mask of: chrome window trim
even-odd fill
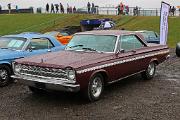
[[[101,69],[112,66],[125,63],[137,60],[142,59],[149,57],[154,57],[152,56],[159,55],[169,53],[169,50],[164,50],[159,52],[153,53],[152,53],[140,56],[135,57],[128,59],[117,61],[111,63],[103,64],[101,65],[88,68],[81,70],[79,70],[78,69],[77,74],[81,74],[87,72],[96,70]]]

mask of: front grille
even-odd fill
[[[58,78],[63,78],[67,79],[67,74],[64,70],[60,69],[46,68],[45,68],[34,66],[21,65],[21,69],[20,74],[25,74],[39,76],[47,77]]]

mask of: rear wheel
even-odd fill
[[[104,83],[103,76],[101,74],[97,74],[91,78],[89,82],[88,87],[84,92],[85,97],[90,101],[92,102],[95,101],[99,100],[104,88]]]
[[[11,76],[11,71],[9,67],[4,65],[0,65],[0,87],[2,87],[7,86],[10,82],[11,81],[10,74]]]
[[[156,68],[156,64],[153,62],[151,62],[148,66],[146,70],[147,71],[145,71],[141,73],[143,78],[146,80],[149,80],[153,78],[155,74]]]

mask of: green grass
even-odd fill
[[[17,33],[30,31],[37,32],[44,32],[62,28],[68,26],[79,26],[80,22],[80,20],[84,19],[101,18],[112,18],[116,21],[117,29],[125,28],[127,30],[152,30],[158,32],[159,32],[159,25],[160,21],[159,17],[145,17],[121,16],[116,16],[96,15],[89,15],[69,14],[70,15],[64,14],[20,14],[16,15],[0,15],[0,35],[12,34]],[[175,44],[180,41],[180,18],[174,18],[170,17],[169,20],[169,28],[168,45],[171,47],[175,47]]]

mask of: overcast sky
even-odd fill
[[[78,8],[85,7],[88,1],[90,2],[94,2],[96,5],[103,6],[117,6],[118,3],[120,3],[120,1],[123,1],[123,3],[130,6],[131,7],[138,6],[144,8],[160,8],[160,4],[162,0],[0,0],[0,5],[3,6],[3,9],[7,8],[7,4],[10,3],[12,3],[12,7],[14,8],[16,4],[17,6],[18,4],[19,8],[26,8],[31,6],[36,7],[44,7],[46,3],[52,3],[56,4],[61,2],[66,8],[67,3],[71,6],[76,6]],[[180,0],[163,0],[168,3],[174,6],[180,6]]]

